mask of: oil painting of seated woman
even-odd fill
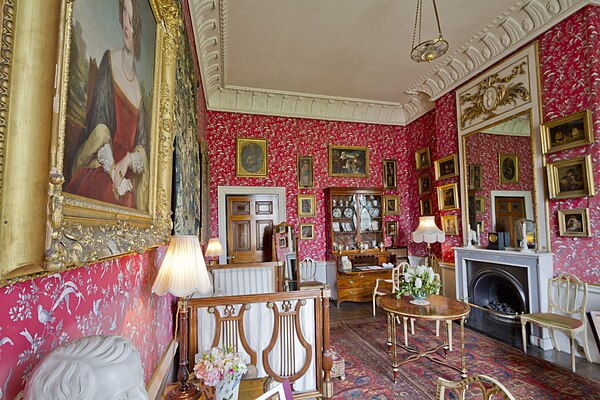
[[[92,199],[141,210],[148,210],[149,159],[151,99],[153,75],[155,24],[151,17],[152,11],[147,0],[114,0],[91,6],[89,0],[81,2],[87,10],[74,11],[75,26],[72,41],[75,45],[74,57],[82,57],[83,51],[89,60],[87,89],[85,118],[77,136],[77,144],[66,144],[66,149],[74,149],[71,153],[65,150],[65,165],[71,169],[65,174],[68,178],[64,187],[66,192]],[[109,15],[110,5],[114,7],[114,21],[110,21],[108,16],[104,27],[108,44],[103,50],[100,42],[105,36],[98,35],[98,24],[91,23],[96,11]],[[74,93],[79,82],[75,81],[69,84],[70,94]],[[78,107],[75,96],[69,96],[73,100],[69,106],[74,110]],[[94,55],[101,56],[100,66],[96,68]],[[142,4],[145,8],[145,18],[140,13]],[[76,140],[67,135],[65,141]],[[151,31],[142,36],[143,29]],[[77,58],[70,63],[77,65]],[[103,4],[106,9],[98,10]]]

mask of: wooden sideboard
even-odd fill
[[[337,288],[337,294],[336,305],[338,306],[345,301],[360,302],[368,302],[372,301],[373,292],[377,278],[391,279],[391,269],[363,270],[358,269],[358,267],[372,265],[379,265],[389,261],[390,253],[386,251],[379,251],[375,253],[362,253],[358,252],[354,253],[346,253],[353,266],[351,270],[343,270],[341,263],[341,254],[336,257],[337,270],[336,274]],[[385,283],[383,286],[391,287],[391,284]]]

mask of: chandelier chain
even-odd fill
[[[418,27],[418,39],[417,44],[421,42],[421,36],[420,38],[421,33],[422,11],[422,0],[418,0],[417,2],[417,6],[415,16],[415,20],[413,32],[412,46],[410,47],[414,48],[415,46],[415,38],[417,38],[417,25]]]
[[[436,2],[437,1],[433,0],[433,6],[438,29],[440,39],[442,36],[441,28],[440,24]]]

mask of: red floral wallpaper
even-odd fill
[[[436,125],[437,129],[436,134],[436,152],[437,156],[434,160],[453,154],[458,154],[458,134],[456,116],[456,112],[455,93],[451,92],[436,100]],[[454,252],[453,248],[457,246],[462,246],[462,235],[461,212],[460,208],[455,210],[436,211],[443,215],[456,215],[458,220],[458,235],[452,236],[446,236],[445,242],[441,246],[441,257],[443,261],[454,263]],[[439,182],[434,182],[433,188],[443,185],[453,183],[459,183],[458,187],[459,193],[459,203],[461,198],[459,176],[451,178],[445,179]],[[437,193],[433,193],[433,202],[434,210],[438,210]],[[440,219],[436,218],[439,227],[443,226]],[[460,159],[458,169],[460,172]]]
[[[147,383],[159,364],[160,359],[173,337],[174,298],[168,295],[162,297],[151,294],[151,287],[165,251],[161,249],[101,262],[88,266],[0,288],[2,303],[0,310],[0,399],[13,399],[23,387],[26,379],[42,356],[59,345],[84,336],[104,334],[118,334],[130,340],[140,352]]]
[[[540,37],[540,63],[543,105],[542,111],[544,121],[549,121],[587,109],[592,109],[595,141],[592,145],[582,146],[551,154],[547,158],[549,162],[566,159],[591,153],[596,194],[598,193],[600,180],[600,83],[600,40],[598,33],[600,29],[600,7],[589,5]],[[550,200],[549,205],[550,233],[555,272],[572,272],[588,282],[600,283],[600,267],[588,261],[600,259],[600,195],[562,200]],[[589,208],[590,213],[592,237],[587,238],[559,236],[558,221],[558,209]]]

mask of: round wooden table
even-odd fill
[[[393,375],[394,382],[396,382],[399,368],[403,364],[414,361],[424,357],[434,362],[451,368],[461,373],[461,377],[467,376],[464,346],[464,321],[470,312],[470,308],[468,304],[452,298],[440,295],[431,295],[426,298],[431,303],[427,305],[416,305],[411,303],[413,296],[403,296],[398,300],[395,294],[388,294],[378,297],[376,301],[377,305],[387,313],[388,333],[387,343],[391,351]],[[445,339],[442,344],[428,348],[421,352],[414,347],[397,343],[396,324],[397,316],[405,320],[410,318],[427,320],[448,321],[460,320],[461,367],[450,364],[446,360],[446,354],[448,347],[448,336],[445,329]],[[398,345],[412,355],[398,363],[396,351]],[[437,357],[436,354],[440,349],[444,349],[444,358]],[[408,334],[405,329],[405,336]]]

